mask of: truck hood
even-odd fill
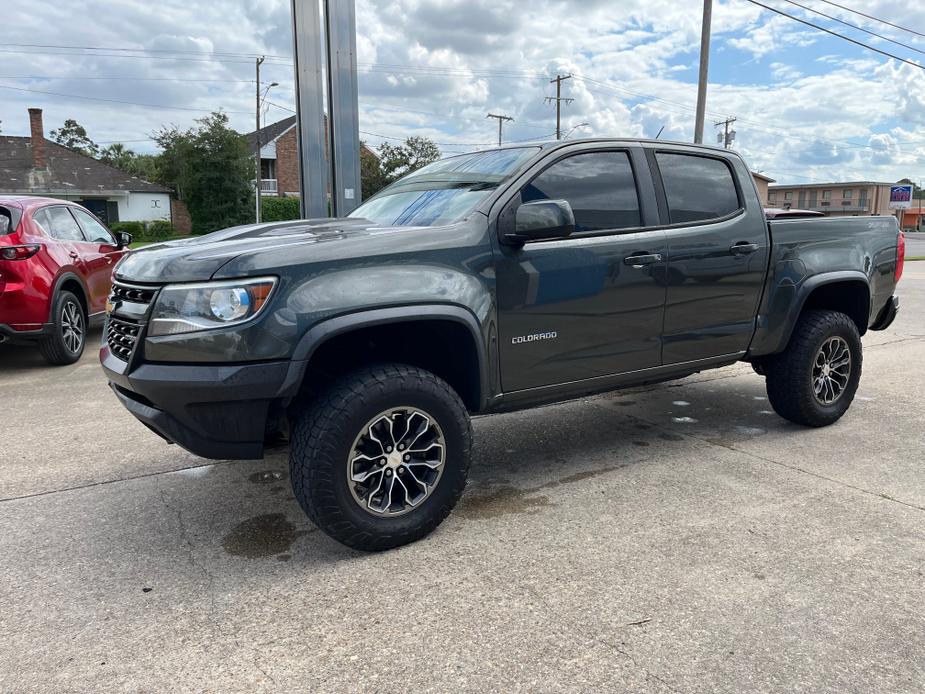
[[[179,282],[208,280],[224,265],[238,257],[293,247],[294,252],[297,247],[361,236],[408,230],[409,226],[389,228],[375,225],[368,220],[356,218],[337,218],[333,219],[310,219],[233,227],[206,235],[152,245],[131,252],[115,267],[114,275],[117,279],[140,282]]]

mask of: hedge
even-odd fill
[[[116,222],[109,225],[111,230],[115,233],[126,232],[132,235],[134,241],[149,241],[154,242],[167,240],[173,237],[176,233],[171,223],[165,220],[156,220],[145,223],[138,221],[130,221]]]
[[[270,222],[300,219],[299,199],[292,197],[272,197],[268,196],[261,198],[261,220],[264,222]]]

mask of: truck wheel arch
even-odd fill
[[[333,340],[370,329],[410,323],[451,323],[457,326],[470,338],[473,357],[471,368],[477,372],[471,388],[457,388],[470,411],[477,412],[483,410],[487,401],[489,389],[488,378],[489,371],[486,344],[479,322],[469,309],[456,305],[429,304],[366,310],[329,318],[313,326],[302,337],[294,350],[284,389],[291,395],[298,394],[314,357]],[[457,385],[442,374],[438,374],[453,385]]]
[[[805,310],[820,309],[835,310],[847,314],[857,326],[859,334],[863,335],[868,329],[870,305],[870,287],[867,276],[858,271],[838,271],[811,276],[800,287],[790,315],[787,316],[787,325],[775,352],[784,349],[789,342],[793,331],[799,318]]]

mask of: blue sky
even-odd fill
[[[663,138],[692,140],[700,23],[700,0],[588,0],[581,2],[490,0],[357,0],[362,135],[371,145],[412,135],[430,136],[448,153],[488,146],[494,139],[497,124],[484,118],[489,111],[507,113],[516,119],[504,129],[507,140],[551,137],[555,113],[543,98],[554,93],[548,79],[558,73],[573,73],[563,89],[575,101],[564,109],[564,126],[572,136],[653,136],[664,126]],[[269,94],[267,122],[286,117],[293,105],[289,1],[185,0],[87,0],[79,4],[37,0],[5,9],[6,43],[0,73],[0,127],[5,134],[27,135],[27,107],[42,106],[48,131],[67,118],[76,118],[99,143],[120,141],[139,151],[152,151],[151,132],[167,123],[185,127],[212,109],[223,108],[241,132],[253,129],[253,54],[268,55],[262,77],[280,82]],[[921,69],[892,61],[739,0],[715,0],[706,142],[715,142],[712,121],[736,115],[737,146],[752,166],[783,182],[870,179],[925,178],[925,75]],[[925,33],[925,3],[841,0],[845,4]],[[801,3],[925,50],[925,40],[814,0]],[[781,0],[765,2],[913,60],[924,56],[812,15]],[[82,48],[44,48],[8,45],[13,42]]]

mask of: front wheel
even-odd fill
[[[834,423],[846,412],[854,398],[861,377],[862,357],[861,341],[856,324],[845,314],[833,311],[810,310],[801,315],[786,350],[765,362],[767,394],[771,405],[779,415],[793,422],[807,426],[820,427]]]
[[[458,395],[447,383],[427,371],[402,364],[371,367],[349,374],[309,404],[295,407],[291,436],[290,469],[294,494],[305,512],[320,529],[343,544],[360,550],[381,551],[418,540],[434,530],[452,510],[464,489],[470,463],[471,429],[466,409]]]

